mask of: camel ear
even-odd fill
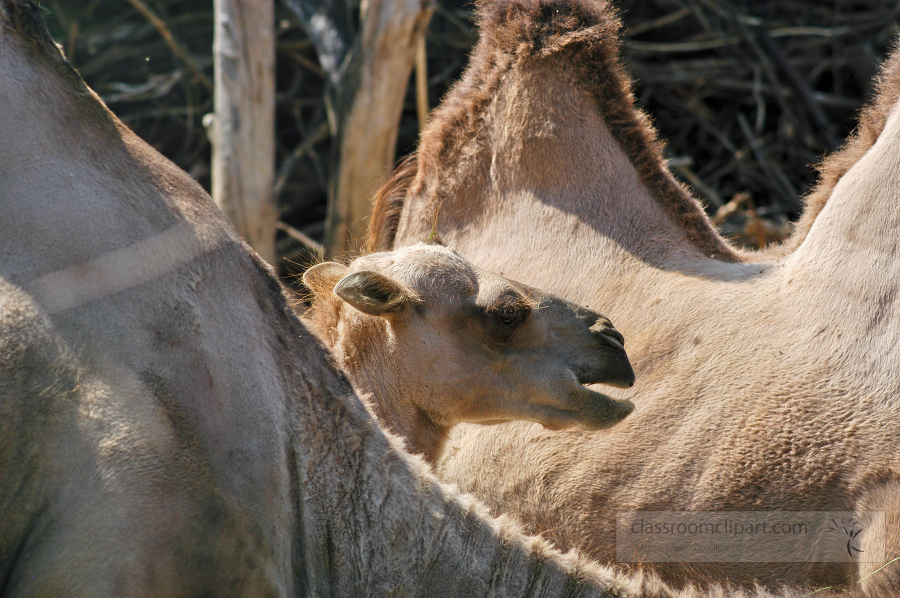
[[[381,316],[403,310],[406,306],[416,301],[415,295],[395,280],[374,271],[360,271],[345,276],[334,288],[334,293],[358,310],[373,316]]]
[[[324,296],[330,297],[336,285],[349,271],[347,267],[341,264],[333,262],[323,262],[313,266],[306,271],[303,276],[303,283],[318,297]]]

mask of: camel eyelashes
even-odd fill
[[[485,309],[485,314],[498,330],[502,336],[508,335],[522,324],[530,315],[532,310],[530,305],[516,298],[516,302],[508,302],[504,301],[493,305]]]

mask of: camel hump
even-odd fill
[[[0,0],[0,47],[13,44],[28,48],[31,59],[37,60],[35,64],[43,64],[48,66],[59,76],[80,96],[91,95],[80,76],[66,59],[62,50],[53,40],[42,17],[47,11],[32,0]]]
[[[0,34],[14,33],[48,51],[56,52],[56,46],[49,34],[44,23],[42,16],[45,10],[32,0],[0,0]]]
[[[584,0],[518,0],[510,2],[480,2],[478,6],[478,22],[483,42],[497,50],[521,54],[525,56],[547,56],[567,50],[585,54],[585,60],[593,64],[599,57],[595,55],[598,50],[606,57],[617,51],[617,41],[621,28],[621,22],[615,9],[604,1],[595,2]]]
[[[894,49],[882,65],[876,80],[876,93],[860,111],[859,124],[840,149],[826,156],[817,167],[818,180],[814,188],[804,199],[805,207],[800,219],[795,225],[793,234],[778,251],[778,255],[788,255],[798,247],[808,235],[813,224],[831,196],[838,182],[870,149],[882,133],[889,116],[900,99],[900,51]]]

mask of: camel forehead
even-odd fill
[[[392,251],[367,255],[357,259],[350,266],[350,271],[372,270],[391,277],[414,289],[421,291],[431,288],[453,289],[457,292],[469,295],[474,294],[480,286],[479,282],[489,274],[476,267],[454,252],[442,246],[419,243]]]

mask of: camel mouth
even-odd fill
[[[583,385],[594,384],[603,384],[619,388],[631,388],[635,382],[635,373],[624,351],[611,367],[601,369],[585,371],[575,371],[576,377],[579,383]]]
[[[622,336],[616,329],[608,328],[602,333],[594,332],[594,337],[600,339],[603,344],[599,353],[595,354],[590,358],[573,365],[572,369],[580,384],[604,384],[620,388],[629,388],[634,385],[636,376],[633,368],[621,342]]]
[[[589,431],[601,430],[614,426],[623,420],[634,411],[635,406],[629,399],[617,400],[603,393],[591,389],[572,379],[573,388],[567,393],[566,407],[544,405],[544,416],[540,422],[545,428],[556,430],[571,427],[575,427]]]

